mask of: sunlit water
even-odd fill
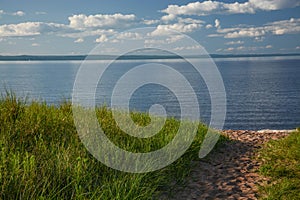
[[[252,129],[256,130],[261,129],[293,129],[300,125],[300,57],[269,57],[267,58],[249,58],[215,59],[215,62],[222,76],[226,90],[227,100],[227,111],[224,129]],[[0,79],[1,87],[0,91],[3,93],[5,88],[13,91],[19,96],[28,96],[29,99],[34,99],[57,105],[64,99],[71,99],[72,91],[77,71],[82,61],[28,61],[20,62],[10,61],[8,62],[0,62]],[[96,96],[96,101],[97,105],[105,104],[110,105],[110,100],[114,86],[120,77],[129,70],[138,65],[151,62],[162,63],[172,67],[177,70],[188,79],[197,95],[200,106],[200,119],[206,123],[209,123],[211,105],[210,96],[204,81],[196,72],[195,70],[186,63],[180,60],[152,60],[144,61],[141,60],[137,61],[118,61],[111,65],[105,73],[98,86]],[[175,94],[172,93],[168,88],[155,84],[149,84],[141,87],[133,93],[130,102],[130,110],[148,111],[152,104],[162,104],[166,109],[168,116],[180,117],[180,106]],[[156,71],[151,74],[141,74],[139,78],[146,76],[161,76],[160,78],[170,79],[173,83],[184,95],[188,100],[190,95],[170,76]],[[194,109],[194,105],[190,105],[190,109]],[[122,99],[122,95],[118,98]]]

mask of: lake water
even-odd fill
[[[222,76],[227,96],[227,111],[224,129],[250,129],[254,130],[265,129],[293,129],[300,126],[300,57],[267,57],[263,58],[229,58],[215,59],[215,62]],[[0,64],[0,92],[4,93],[4,88],[10,89],[15,92],[18,96],[27,96],[32,99],[44,100],[49,104],[59,104],[62,100],[71,98],[73,86],[81,61],[10,61],[6,62],[2,61]],[[109,105],[111,95],[115,84],[120,77],[127,71],[140,64],[152,62],[163,63],[172,67],[177,70],[188,79],[191,83],[199,101],[202,121],[209,124],[210,116],[210,96],[204,81],[195,71],[184,62],[174,59],[175,60],[121,61],[115,62],[107,71],[102,81],[98,86],[96,96],[96,101],[98,105],[105,103]],[[180,110],[179,103],[176,97],[168,88],[153,84],[148,84],[135,91],[130,101],[130,108],[133,110],[146,111],[154,104],[160,104],[165,107],[168,115],[177,117],[180,116]],[[153,75],[171,79],[171,77],[158,72],[153,72]],[[176,80],[172,80],[175,87],[181,87]],[[186,93],[186,98],[189,98],[190,94]],[[192,110],[194,105],[190,105]]]

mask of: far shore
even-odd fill
[[[0,61],[63,61],[63,60],[67,61],[86,60],[84,59],[91,60],[116,60],[114,59],[121,60],[134,60],[157,59],[182,59],[182,57],[177,55],[167,54],[162,54],[160,55],[105,55],[0,55]],[[210,54],[209,56],[212,58],[248,58],[255,57],[253,58],[264,57],[285,57],[300,56],[300,53],[292,53],[290,54]],[[208,55],[186,55],[185,58],[208,58]]]

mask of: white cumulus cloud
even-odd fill
[[[171,44],[179,41],[183,39],[185,37],[182,35],[173,35],[164,39],[151,38],[145,39],[144,43],[146,44],[144,45],[150,45],[146,47],[151,47],[151,45],[158,44]]]
[[[175,19],[176,17],[176,15],[174,14],[167,14],[169,15],[165,15],[160,19],[163,21],[171,21]]]
[[[82,38],[92,36],[97,36],[105,34],[106,35],[112,35],[116,33],[116,31],[112,29],[98,29],[94,30],[88,29],[77,30],[75,29],[71,29],[71,30],[64,33],[63,32],[58,35],[63,37],[78,38]]]
[[[103,34],[104,35],[102,35],[98,38],[94,41],[98,43],[109,41],[108,40],[107,36]]]
[[[170,31],[174,30],[179,32],[186,33],[191,32],[201,27],[201,25],[199,24],[194,23],[190,24],[178,23],[173,23],[175,24],[159,25],[158,25],[156,29],[151,33],[153,37],[154,36],[157,36],[162,35],[169,34]]]
[[[21,16],[19,17],[26,15],[26,13],[22,11],[11,12],[7,12],[3,10],[0,10],[0,15],[6,15],[17,16]]]
[[[1,25],[0,28],[0,34],[2,37],[13,36],[28,36],[39,35],[40,33],[40,29],[41,23],[39,22],[25,22],[27,23],[12,24],[6,25]]]
[[[78,38],[78,39],[73,42],[76,43],[80,43],[84,42],[84,39],[82,38]]]
[[[215,26],[216,28],[220,28],[220,22],[217,18],[215,21]]]
[[[209,29],[213,27],[211,24],[207,24],[206,27],[206,29]]]
[[[25,14],[26,13],[22,11],[19,11],[12,13],[12,15],[17,16],[24,16]]]
[[[54,23],[34,22],[23,22],[25,23],[13,24],[5,24],[0,26],[0,36],[5,37],[25,36],[30,36],[39,35],[43,33],[47,34],[56,33],[65,33],[71,31],[70,29],[67,25]]]
[[[178,47],[174,48],[175,51],[190,50],[196,50],[201,49],[201,46],[197,45],[192,45],[194,46],[186,46]]]
[[[71,16],[68,18],[70,22],[70,27],[74,28],[75,29],[96,28],[116,28],[127,27],[129,22],[133,23],[136,18],[134,14],[125,15],[118,13],[110,15],[102,14],[90,15],[88,16],[83,14],[75,15]]]
[[[211,37],[215,37],[222,36],[226,38],[233,38],[254,37],[258,42],[260,38],[264,38],[265,35],[273,35],[294,34],[299,34],[300,32],[300,18],[296,19],[294,18],[290,18],[292,19],[286,20],[277,21],[265,24],[263,26],[251,27],[243,25],[239,25],[238,27],[230,28],[220,28],[217,30],[218,34],[214,34],[208,35]]]
[[[244,44],[244,42],[240,40],[236,41],[231,41],[224,44],[228,45],[231,45]]]
[[[133,40],[143,39],[143,36],[141,34],[134,32],[123,32],[118,34],[117,34],[116,38],[118,39]]]
[[[172,15],[173,17],[177,15],[196,15],[201,16],[215,14],[226,14],[249,13],[254,13],[260,10],[278,10],[288,8],[296,7],[300,5],[300,0],[249,0],[245,2],[241,3],[237,2],[233,3],[227,3],[216,1],[207,0],[202,2],[194,2],[179,6],[180,5],[170,5],[165,9],[161,11],[168,15],[164,18],[170,18],[168,16]]]
[[[268,49],[269,49],[274,47],[271,45],[266,45],[265,48]]]
[[[143,22],[143,23],[147,25],[151,25],[156,24],[160,22],[160,20],[148,20],[144,19]]]
[[[278,10],[282,9],[295,7],[300,6],[300,1],[298,0],[249,0],[250,3],[255,7],[262,10]]]
[[[151,36],[156,36],[168,34],[173,30],[176,31],[183,33],[189,33],[194,31],[202,27],[205,22],[201,20],[197,19],[189,18],[184,18],[178,17],[175,22],[168,24],[159,24],[156,28],[151,34],[153,35]]]

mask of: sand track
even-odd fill
[[[166,194],[162,196],[162,199],[184,200],[189,199],[258,199],[258,185],[262,185],[269,181],[267,178],[264,178],[257,173],[260,164],[255,157],[257,157],[257,150],[266,142],[270,140],[276,140],[284,137],[293,131],[287,130],[266,130],[258,131],[236,130],[223,131],[223,134],[227,135],[233,140],[224,143],[218,149],[211,152],[207,158],[194,162],[190,176],[187,178],[187,182],[184,187],[175,187],[169,196]]]

